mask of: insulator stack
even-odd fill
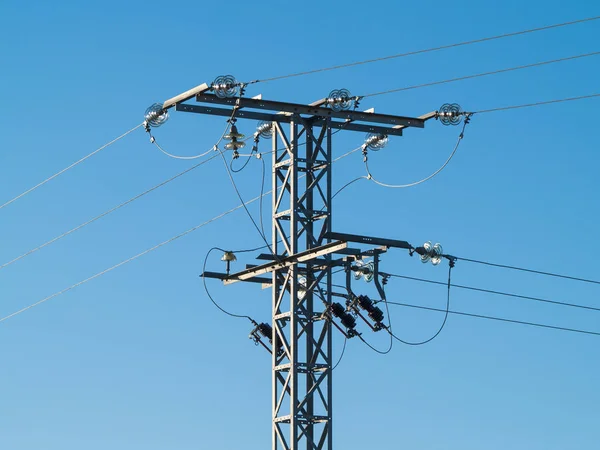
[[[383,134],[371,133],[367,133],[363,146],[363,148],[367,148],[373,151],[377,151],[383,148],[387,145],[388,141],[388,136]]]
[[[455,103],[450,104],[446,103],[441,106],[438,112],[437,116],[443,125],[457,125],[461,123],[464,115],[464,113],[459,105]]]
[[[340,322],[348,329],[353,329],[356,325],[356,321],[354,317],[346,311],[346,309],[339,303],[335,302],[331,304],[330,308],[332,315],[340,319]]]
[[[420,255],[421,262],[424,263],[430,262],[434,265],[439,265],[442,259],[443,251],[442,245],[438,243],[434,244],[428,241],[421,247],[416,250]]]
[[[366,311],[367,311],[368,315],[374,322],[379,323],[383,321],[384,315],[381,309],[373,304],[373,302],[367,295],[361,295],[356,298],[356,304],[361,308]]]
[[[163,109],[163,105],[160,103],[155,103],[146,109],[144,116],[146,124],[152,127],[158,127],[167,121],[169,117],[167,110]]]
[[[337,112],[350,109],[352,102],[353,98],[350,93],[347,89],[340,89],[331,91],[327,99],[327,103],[331,109]]]
[[[258,124],[255,134],[255,135],[264,138],[270,138],[273,134],[273,126],[272,122],[262,121]]]
[[[213,91],[217,97],[222,98],[228,98],[236,96],[238,94],[240,85],[232,75],[224,75],[216,78],[213,82],[211,86]]]

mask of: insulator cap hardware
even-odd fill
[[[144,116],[145,120],[144,124],[148,132],[148,126],[154,127],[158,127],[165,123],[169,119],[168,111],[164,109],[162,103],[154,103],[146,109]]]
[[[356,320],[351,314],[347,313],[344,307],[339,303],[335,302],[330,305],[331,312],[335,317],[339,318],[341,323],[348,329],[353,329],[356,325]]]
[[[384,134],[374,133],[367,133],[363,146],[363,149],[369,149],[373,151],[377,151],[383,148],[387,145],[388,141],[388,136]]]
[[[273,126],[272,122],[262,121],[260,121],[256,129],[255,136],[259,136],[263,138],[268,138],[272,136],[273,134]]]
[[[354,274],[354,279],[358,281],[361,277],[368,283],[372,281],[374,277],[374,264],[372,260],[367,263],[361,260],[357,260],[351,268]]]
[[[350,109],[352,105],[353,98],[350,93],[347,89],[331,90],[328,96],[326,102],[332,110],[337,112]]]
[[[239,94],[240,83],[236,81],[235,77],[231,75],[223,75],[216,78],[211,85],[211,87],[215,95],[220,98],[230,98],[235,96]]]
[[[442,105],[437,113],[437,117],[443,125],[457,125],[461,123],[465,114],[459,104],[453,103],[446,103]]]
[[[379,307],[375,306],[374,306],[371,311],[368,312],[368,315],[374,322],[379,323],[383,321],[384,317],[384,315],[382,311]]]
[[[422,263],[430,262],[434,265],[438,265],[441,261],[443,256],[443,249],[440,243],[433,244],[428,241],[421,247],[416,248],[415,251],[420,255],[420,259]]]

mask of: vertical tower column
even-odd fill
[[[332,385],[331,380],[331,326],[325,313],[331,301],[331,269],[329,265],[332,256],[328,255],[321,260],[294,265],[273,271],[272,310],[273,314],[272,397],[273,415],[272,450],[332,449],[331,416]],[[325,234],[331,230],[331,131],[328,119],[314,120],[294,116],[287,134],[279,123],[273,122],[273,156],[272,177],[273,193],[272,250],[279,257],[289,256],[326,244]]]

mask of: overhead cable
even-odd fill
[[[473,114],[481,114],[493,112],[509,110],[525,108],[565,102],[576,101],[580,100],[593,98],[600,97],[600,93],[596,93],[594,94],[585,95],[574,97],[564,98],[538,102],[522,104],[500,107],[493,108],[474,111],[473,110]]]
[[[362,65],[414,55],[427,53],[479,43],[501,39],[509,37],[533,33],[593,21],[600,19],[600,15],[577,20],[555,24],[508,33],[481,38],[424,49],[396,54],[338,65],[294,73],[251,81],[248,84],[268,82],[317,73]]]
[[[590,335],[600,336],[600,332],[588,331],[589,330],[576,329],[531,322],[509,319],[500,317],[469,313],[458,311],[449,310],[448,314],[460,315],[463,316],[484,319],[493,320],[530,326],[551,329],[562,331],[578,333]],[[424,306],[388,301],[389,305],[394,305],[425,310],[447,313],[445,309],[428,307]]]
[[[515,298],[558,305],[595,311],[600,311],[600,308],[565,302],[552,300],[544,298],[537,297],[505,292],[475,287],[456,284],[450,285],[455,288],[474,291]],[[394,274],[386,274],[392,277],[439,285],[445,285],[445,283],[433,280]]]
[[[358,97],[363,98],[383,95],[410,90],[455,82],[509,72],[547,65],[567,61],[593,56],[600,55],[600,51],[582,54],[556,59],[512,67],[491,71],[448,79],[426,83],[404,87],[391,89],[387,90],[363,95]]]
[[[0,318],[1,323],[28,310],[63,294],[71,290],[118,268],[168,244],[234,212],[243,207],[243,205],[238,205],[202,223],[168,239],[133,256],[119,263],[93,275],[66,288],[42,299],[8,315]],[[333,163],[361,149],[359,147],[344,154],[334,159]],[[245,202],[245,206],[260,199],[259,195],[257,197]],[[269,190],[263,194],[263,196],[271,194],[273,190]]]
[[[21,198],[37,189],[55,178],[59,176],[83,162],[118,141],[142,126],[143,123],[137,125],[111,141],[98,148],[92,152],[75,162],[68,166],[34,186],[23,192],[0,206],[0,210],[1,209],[16,201]]]
[[[218,157],[220,155],[216,154],[209,158],[200,162],[160,183],[129,199],[75,227],[55,237],[36,247],[5,263],[0,266],[0,270],[5,268],[22,259],[48,246],[73,233],[116,211],[129,204],[184,175]]]
[[[562,274],[548,272],[542,271],[526,268],[518,267],[510,265],[499,264],[486,261],[472,259],[460,257],[457,257],[458,260],[474,263],[490,266],[509,269],[548,276],[577,281],[594,284],[600,285],[600,281],[596,280],[570,276]]]

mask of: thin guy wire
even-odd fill
[[[471,259],[467,258],[457,257],[458,260],[469,262],[485,265],[502,268],[544,275],[548,276],[577,281],[600,285],[600,281],[576,277],[560,274],[542,271],[508,265],[493,263],[485,261]]]
[[[48,296],[39,301],[1,318],[0,323],[54,298],[107,273],[138,258],[193,232],[242,208],[244,205],[238,205],[233,208],[218,215],[169,239],[154,246],[98,273],[64,289]],[[334,160],[334,162],[346,157],[360,149],[361,146],[342,155]],[[258,196],[244,203],[247,205],[256,201],[260,198]],[[263,196],[271,194],[273,190],[271,189],[263,194]]]
[[[105,144],[77,161],[68,166],[34,186],[23,192],[0,206],[0,210],[1,209],[7,206],[44,185],[50,181],[71,169],[118,141],[142,126],[144,124],[142,123],[124,133],[106,144]]]
[[[490,41],[504,38],[532,33],[592,21],[600,19],[600,15],[572,21],[566,22],[514,32],[466,41],[413,51],[360,61],[300,72],[279,76],[255,80],[247,84],[266,82],[290,78],[328,71],[351,67],[398,58],[437,51],[452,48]]]
[[[462,130],[459,136],[455,146],[452,152],[448,158],[442,166],[433,173],[425,178],[415,182],[407,184],[399,185],[386,184],[375,179],[372,175],[369,169],[367,159],[364,161],[368,179],[381,186],[389,188],[406,188],[415,186],[425,182],[431,179],[441,172],[449,163],[452,159],[457,151],[460,144],[464,136],[464,133],[466,126],[469,122],[467,119],[465,119]]]
[[[481,114],[493,112],[524,108],[533,107],[550,104],[566,102],[592,98],[600,97],[600,93],[593,94],[580,96],[553,100],[536,102],[532,103],[500,107],[488,109],[480,110],[473,112],[474,113]]]
[[[474,291],[515,298],[534,301],[562,306],[584,309],[600,312],[600,308],[582,305],[559,301],[556,301],[548,299],[505,292],[456,284],[452,284],[451,286],[456,288]],[[445,285],[444,282],[400,275],[394,274],[387,274],[393,277],[432,284]]]
[[[448,318],[450,310],[450,300],[451,278],[452,264],[449,265],[447,288],[447,300],[446,309],[444,310],[445,314],[444,319],[441,325],[436,333],[431,337],[426,340],[418,342],[413,342],[402,340],[392,333],[391,329],[388,330],[392,337],[405,344],[413,346],[418,346],[426,344],[430,342],[436,338],[441,332],[444,328]],[[388,302],[385,298],[386,307]],[[388,317],[389,315],[389,309],[388,311]]]
[[[360,96],[362,98],[372,97],[382,95],[427,87],[444,84],[487,76],[514,71],[526,69],[561,62],[599,55],[600,51],[594,52],[567,57],[530,64],[501,69],[492,71],[469,75],[448,79],[426,83],[404,87],[391,89],[383,91],[368,94]]]
[[[586,331],[588,330],[575,329],[531,322],[522,321],[492,316],[489,316],[450,310],[447,313],[469,317],[500,321],[505,322],[551,329],[563,331],[579,333],[591,335],[600,336],[600,332]],[[389,305],[394,305],[439,312],[447,312],[444,309],[428,307],[397,302],[388,301]]]

